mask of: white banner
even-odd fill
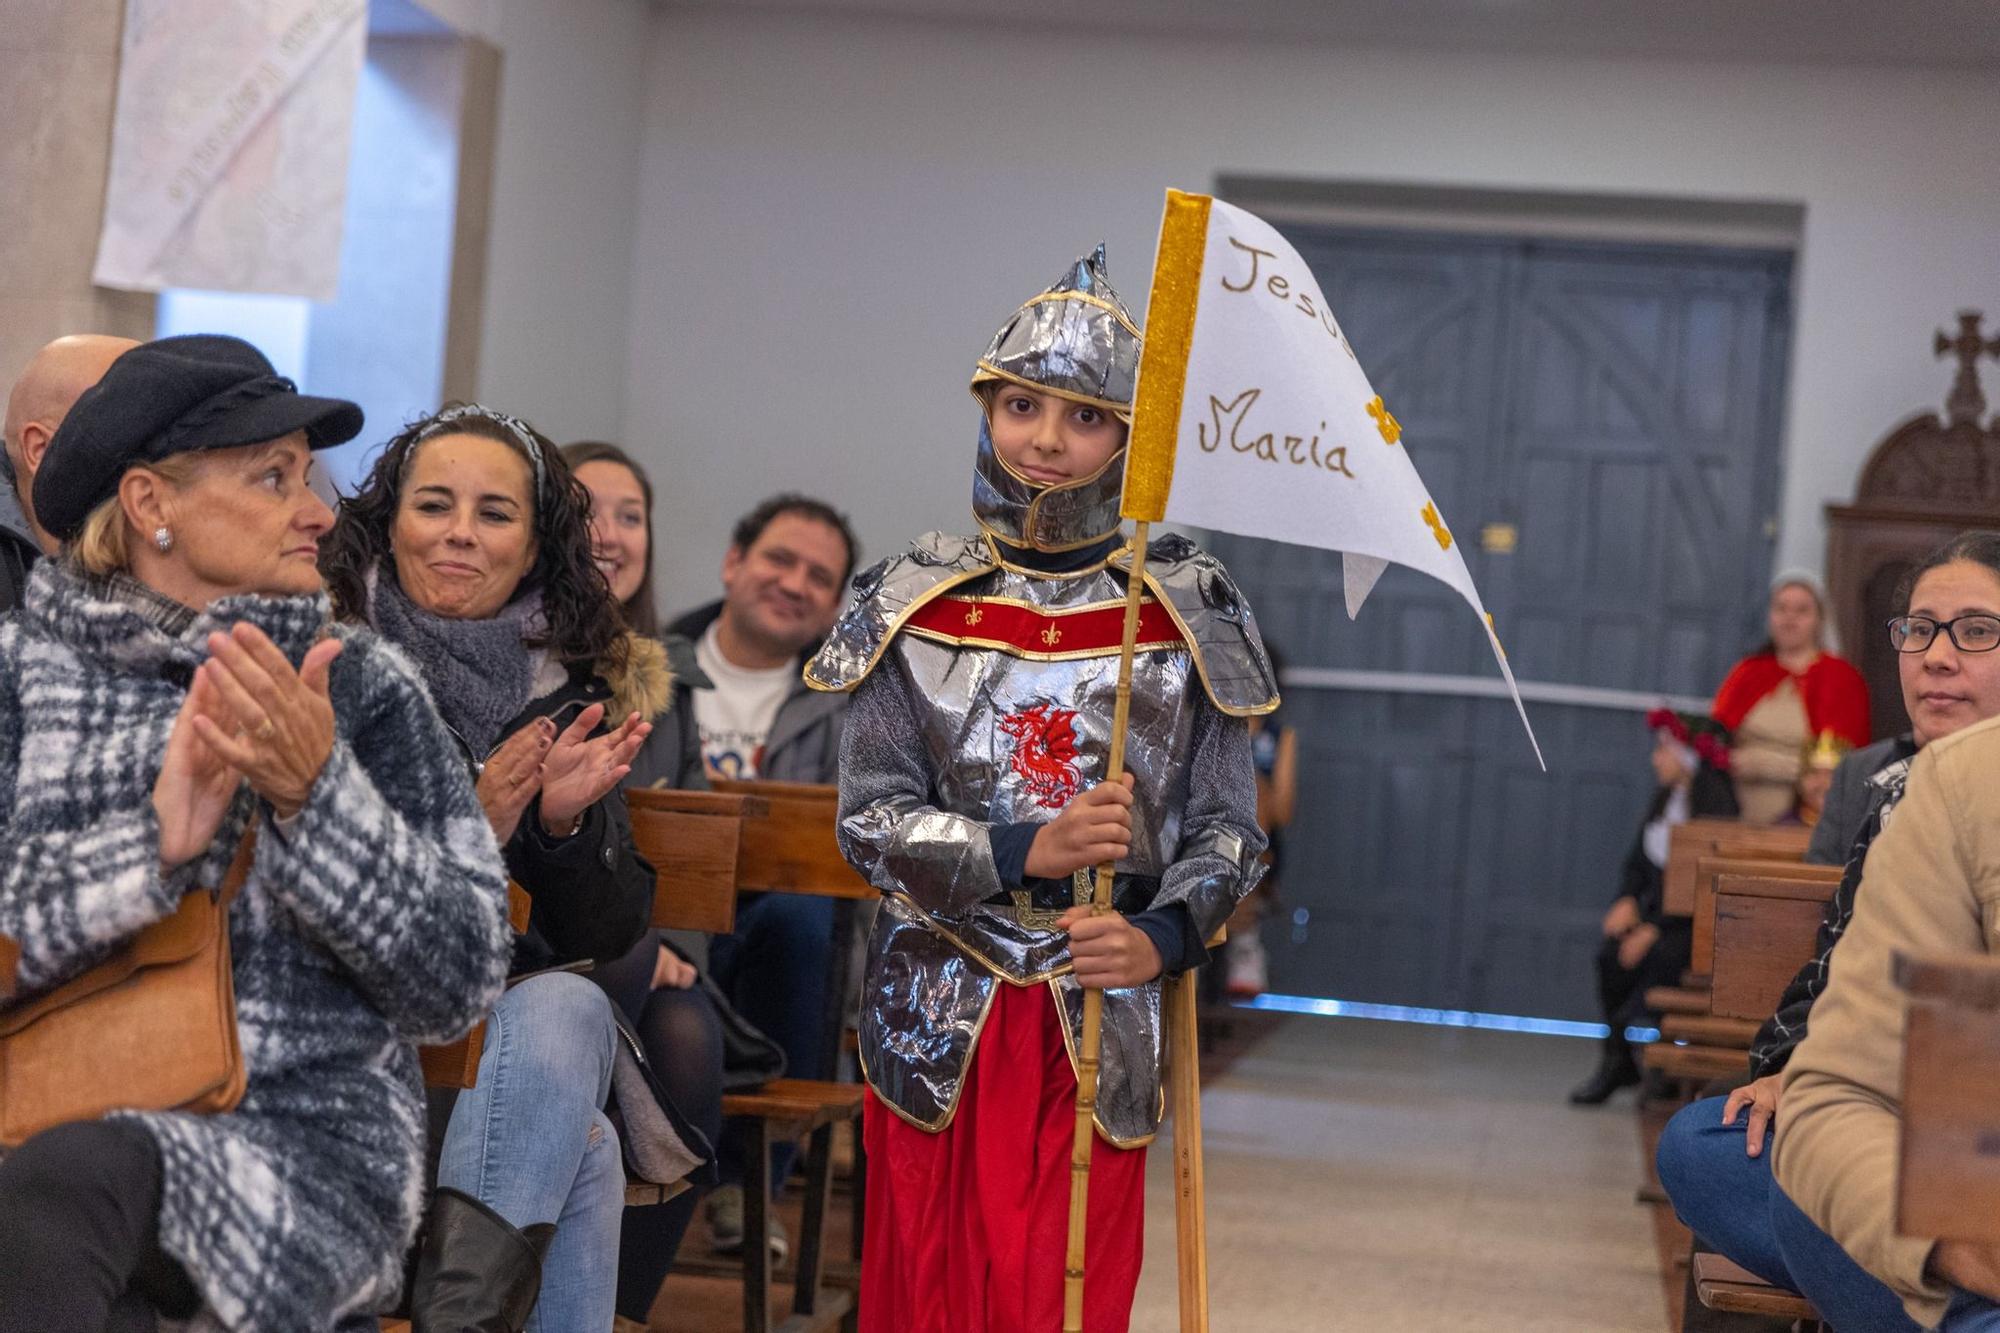
[[[356,86],[365,53],[368,0],[130,0],[127,11],[105,214],[93,279],[99,285],[139,290],[179,287],[288,294],[329,301],[335,295]]]
[[[1388,562],[1413,567],[1455,588],[1482,619],[1502,673],[1527,727],[1518,689],[1452,530],[1419,477],[1402,440],[1400,424],[1374,391],[1307,264],[1276,230],[1258,218],[1219,200],[1211,202],[1166,517],[1182,524],[1343,551],[1346,611],[1354,617]]]

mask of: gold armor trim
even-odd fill
[[[1043,639],[1049,646],[1048,652],[1028,649],[1007,641],[983,637],[973,633],[953,634],[924,627],[911,626],[906,631],[911,636],[953,647],[976,647],[1005,653],[1023,660],[1054,662],[1114,656],[1122,649],[1120,645],[1102,648],[1057,651],[1055,647],[1061,640],[1061,629],[1044,630]],[[1013,606],[1054,621],[1085,613],[1124,610],[1123,600],[1094,602],[1078,606],[1053,609],[1023,599],[997,596],[971,598],[975,606],[966,616],[966,624],[973,627],[984,620],[979,608],[985,605]],[[1177,636],[1171,639],[1141,640],[1135,646],[1135,652],[1171,651],[1186,646],[1184,638]],[[1146,605],[1156,602],[1157,598],[1145,598]]]
[[[812,674],[815,658],[809,658],[801,672],[808,688],[827,693],[848,693],[855,689],[868,678],[892,645],[898,632],[915,613],[950,590],[993,571],[992,567],[981,567],[954,575],[927,589],[904,607],[886,629],[866,664],[850,683],[839,685],[822,682]]]
[[[1009,561],[1002,555],[1001,546],[1004,540],[982,526],[980,536],[987,546],[993,562],[998,568],[1031,578],[1054,581],[1065,581],[1088,577],[1103,571],[1121,556],[1129,557],[1131,549],[1129,542],[1109,552],[1103,559],[1075,570],[1059,572],[1046,572]],[[1123,606],[1122,599],[1114,603],[1101,604]]]
[[[1052,978],[1047,984],[1057,1012],[1059,1028],[1062,1034],[1066,1053],[1080,1088],[1081,1072],[1061,990]],[[1121,1139],[1112,1135],[1093,1112],[1093,1126],[1098,1136],[1114,1146],[1123,1149],[1136,1149],[1150,1145],[1157,1136],[1157,1131],[1137,1138]],[[1166,1109],[1164,1067],[1162,1062],[1162,1077],[1156,1093],[1155,1124],[1163,1123]],[[1164,984],[1164,972],[1161,977],[1142,985]],[[1164,1000],[1163,996],[1162,1015],[1164,1026]]]
[[[1210,679],[1204,654],[1189,625],[1152,573],[1148,571],[1144,577],[1145,586],[1162,604],[1185,636],[1193,660],[1211,705],[1227,716],[1242,717],[1262,716],[1275,712],[1282,700],[1275,695],[1268,703],[1252,707],[1231,707],[1221,701]],[[1123,565],[1128,578],[1130,574],[1130,559]]]
[[[926,1133],[938,1133],[949,1127],[954,1118],[964,1091],[970,1080],[968,1075],[959,1077],[951,1101],[937,1121],[928,1123],[904,1111],[878,1087],[868,1067],[866,1043],[857,1047],[857,1060],[863,1080],[881,1104],[906,1123]],[[988,992],[984,1005],[973,1028],[968,1052],[976,1052],[998,991],[997,986]]]
[[[1033,530],[1041,506],[1050,496],[1080,490],[1098,482],[1113,468],[1123,464],[1128,448],[1122,444],[1100,467],[1088,475],[1055,485],[1042,485],[1023,475],[1008,463],[995,446],[991,455],[1006,474],[1026,486],[1037,488],[1037,493],[1028,503],[1022,526],[1024,534]],[[1111,526],[1099,533],[1067,543],[1031,548],[1051,554],[1080,550],[1117,535],[1123,527],[1123,516],[1114,513]],[[1036,390],[1108,410],[1115,410],[1103,402],[1069,395],[1034,384]],[[1006,536],[991,529],[975,510],[974,517],[983,535],[990,541],[1006,541]]]

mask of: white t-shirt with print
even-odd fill
[[[696,660],[715,688],[692,691],[693,710],[705,765],[711,778],[757,779],[765,745],[781,704],[798,680],[799,666],[795,662],[773,669],[743,669],[730,663],[719,648],[719,622],[710,626],[696,644]]]

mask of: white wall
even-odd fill
[[[1099,236],[1109,240],[1113,276],[1136,311],[1144,304],[1162,189],[1209,187],[1219,172],[1802,203],[1780,563],[1820,564],[1823,502],[1847,498],[1865,452],[1907,410],[1941,404],[1949,375],[1929,358],[1929,335],[1963,305],[2000,313],[2000,158],[1989,124],[2000,77],[1990,73],[1625,62],[1301,47],[675,8],[655,18],[633,252],[624,439],[655,463],[662,488],[661,597],[670,609],[711,594],[730,520],[765,493],[789,485],[817,490],[850,510],[877,555],[926,526],[965,526],[974,410],[963,389],[972,362],[999,321]]]
[[[591,436],[618,436],[623,414],[630,265],[637,210],[637,178],[652,12],[645,0],[508,0],[478,8],[479,29],[502,48],[499,119],[478,384],[480,399],[529,419],[559,441]]]

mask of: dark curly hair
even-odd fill
[[[563,445],[560,452],[573,470],[591,462],[608,462],[626,468],[642,491],[647,541],[647,558],[641,582],[631,598],[622,606],[627,622],[633,630],[647,637],[660,637],[661,625],[654,592],[654,496],[652,484],[646,472],[619,446],[605,441],[578,441]]]
[[[560,662],[622,668],[626,650],[622,618],[603,574],[592,559],[589,496],[558,449],[530,425],[475,406],[449,403],[437,413],[413,421],[387,443],[356,493],[341,500],[335,525],[321,545],[319,564],[336,615],[351,622],[367,619],[367,572],[381,565],[393,576],[390,537],[409,465],[425,439],[446,434],[465,434],[502,443],[526,460],[535,474],[533,529],[539,552],[518,591],[541,590],[545,631],[530,646],[548,649]],[[542,457],[539,469],[516,427],[530,436]]]

